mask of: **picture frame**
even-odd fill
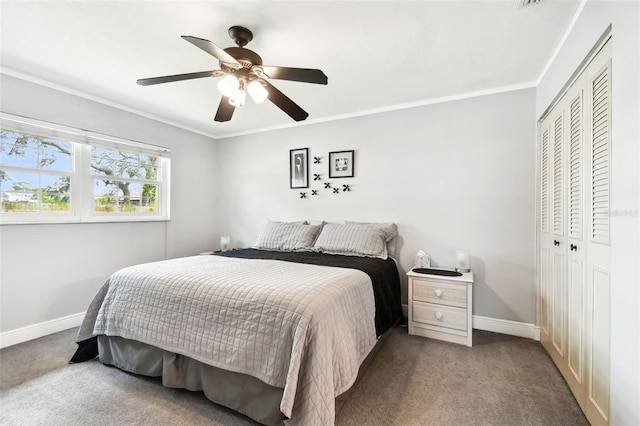
[[[328,161],[329,165],[329,178],[341,178],[354,177],[354,150],[349,150],[347,151],[342,151],[330,152]]]
[[[309,184],[308,158],[308,148],[290,149],[290,188],[308,188]]]

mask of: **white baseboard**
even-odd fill
[[[540,331],[539,327],[533,324],[493,318],[473,315],[473,328],[481,330],[494,332],[532,339],[538,341],[540,340]]]
[[[513,321],[473,315],[473,328],[476,329],[510,335],[532,339],[538,341],[540,340],[540,328],[533,324],[518,322]],[[404,317],[408,317],[408,305],[403,303],[402,308]]]
[[[80,326],[85,315],[85,312],[79,313],[56,319],[0,333],[0,349],[27,341],[72,328]],[[532,324],[473,315],[473,328],[481,330],[494,332],[532,339],[538,341],[540,340],[540,331],[539,327]],[[403,316],[408,317],[408,305],[402,304]]]
[[[51,334],[66,330],[71,328],[80,326],[85,315],[85,312],[79,313],[32,325],[0,333],[0,348],[3,348]]]

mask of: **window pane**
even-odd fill
[[[2,212],[35,212],[39,211],[38,192],[40,177],[38,173],[26,173],[11,171],[1,173],[0,192],[2,196]]]
[[[43,174],[10,171],[0,174],[2,176],[0,189],[2,194],[2,212],[41,212],[53,213],[70,211],[70,177],[66,176],[47,175]]]
[[[94,179],[94,212],[101,213],[123,213],[127,214],[144,213],[158,213],[157,196],[159,189],[158,185],[119,181],[106,181]]]
[[[41,187],[42,209],[45,212],[59,213],[60,212],[70,212],[70,177],[64,176],[60,176],[42,175],[41,180]]]
[[[118,211],[121,212],[132,213],[136,213],[140,212],[140,205],[141,191],[140,184],[136,183],[120,183],[118,197],[119,207]]]
[[[157,156],[142,155],[120,150],[93,147],[91,157],[91,168],[92,174],[97,175],[120,177],[132,179],[138,179],[157,180],[159,171],[160,160]]]
[[[158,175],[159,167],[150,165],[148,165],[144,167],[144,173],[142,177],[144,179],[157,181],[158,179]]]
[[[42,150],[40,151],[39,166],[46,169],[49,169],[65,171],[72,171],[73,166],[72,159],[72,147],[70,143],[49,140],[50,145],[44,144]]]
[[[30,147],[17,146],[13,144],[6,144],[2,143],[2,156],[0,161],[3,165],[34,168],[37,167],[38,161],[38,150]]]
[[[107,182],[95,179],[94,182],[94,212],[103,213],[117,212],[117,201],[116,197],[118,190],[114,182]]]
[[[96,147],[92,147],[91,152],[91,172],[95,174],[102,175],[113,175],[113,162],[114,158],[111,157],[117,153],[114,151]]]
[[[132,178],[142,178],[140,166],[137,161],[134,162],[132,158],[127,158],[126,155],[121,156],[123,159],[114,163],[114,176]]]
[[[2,128],[0,141],[1,149],[0,163],[11,166],[39,168],[46,168],[51,170],[72,171],[72,143],[60,141],[54,139],[17,132],[9,131]]]
[[[157,198],[158,190],[158,185],[145,184],[141,186],[143,187],[142,193],[141,206],[142,212],[150,213],[154,213],[158,212]]]

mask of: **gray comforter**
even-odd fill
[[[376,343],[374,296],[369,276],[359,270],[267,260],[242,259],[214,256],[196,256],[139,265],[123,269],[112,275],[92,301],[78,335],[77,342],[98,335],[118,336],[150,344],[165,350],[182,354],[210,365],[256,377],[270,385],[285,389],[280,407],[291,424],[320,425],[334,424],[335,418],[335,397],[348,389],[355,381],[360,364]]]

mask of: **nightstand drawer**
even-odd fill
[[[439,304],[464,308],[467,308],[467,290],[466,286],[441,283],[431,281],[414,279],[413,282],[413,299],[417,301],[434,303]]]
[[[446,306],[435,304],[419,302],[413,302],[412,306],[413,310],[413,320],[414,322],[427,324],[450,328],[466,331],[467,329],[467,309]]]

